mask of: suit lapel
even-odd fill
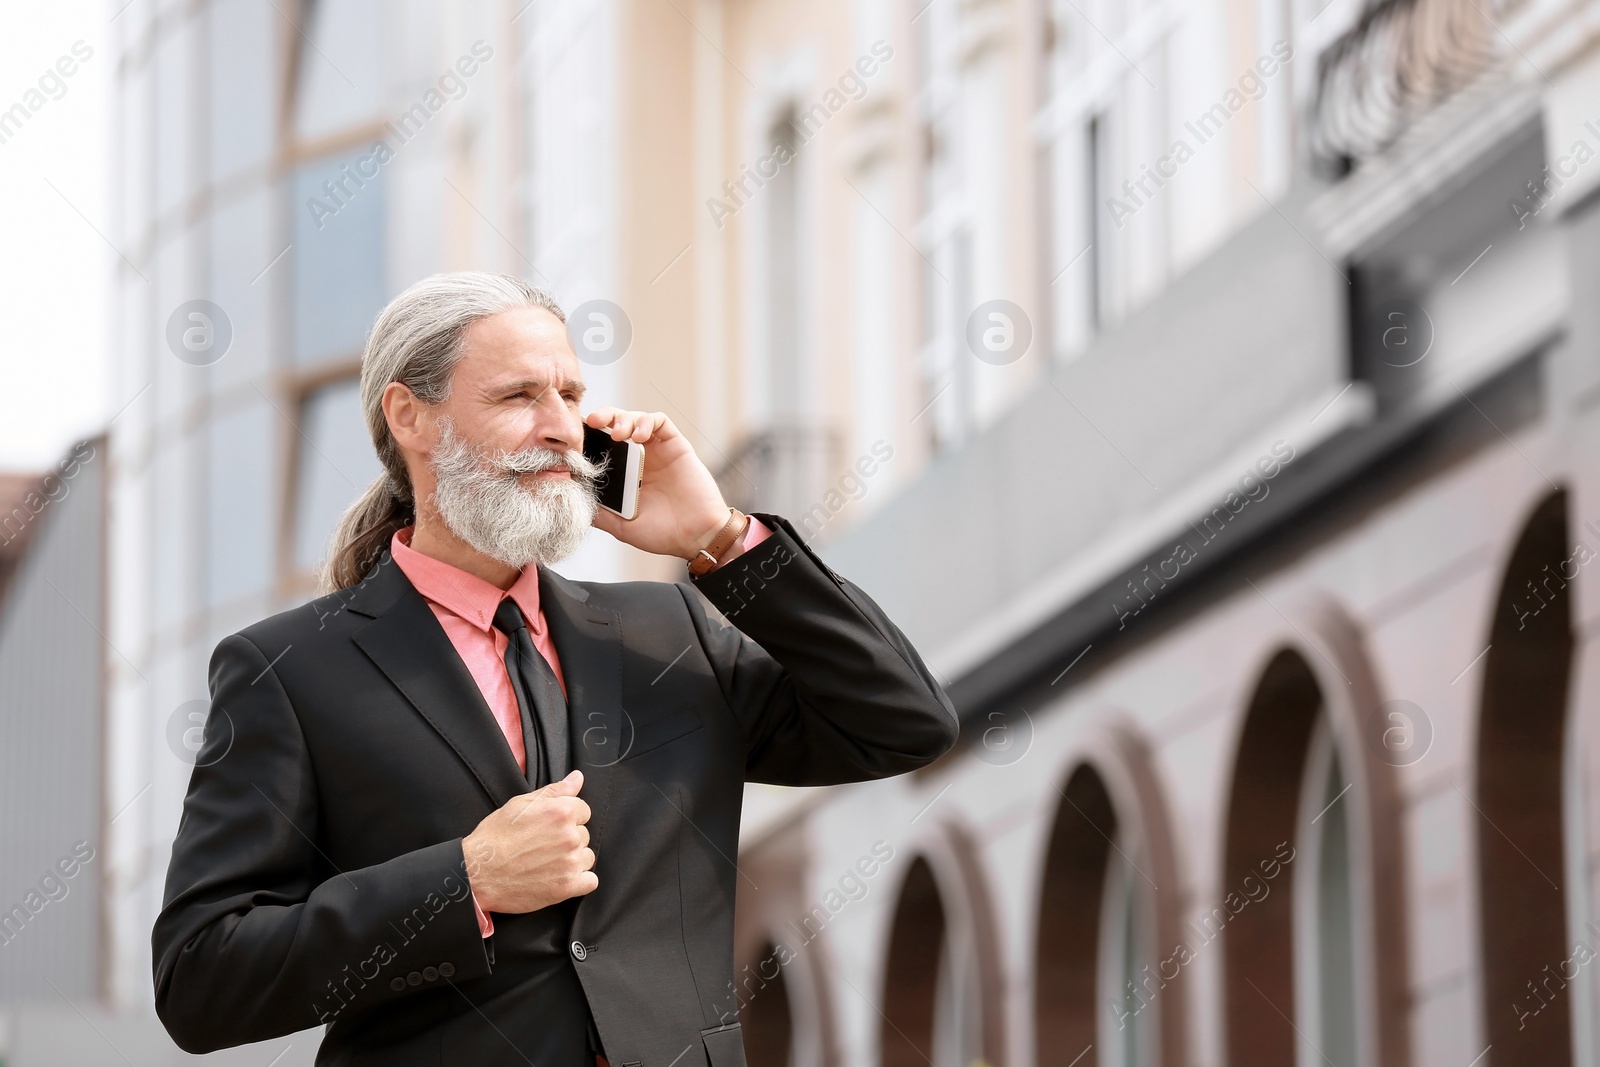
[[[424,598],[411,585],[399,567],[386,555],[348,600],[348,609],[374,619],[352,638],[471,770],[496,808],[529,788],[505,739],[477,685]]]
[[[618,613],[588,604],[589,591],[541,566],[539,570],[540,602],[562,670],[567,692],[571,766],[582,771],[585,779],[580,795],[591,807],[590,835],[597,852],[604,842],[613,768],[632,743],[632,728],[621,705],[622,637]]]

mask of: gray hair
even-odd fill
[[[492,272],[467,271],[430,275],[399,294],[379,314],[368,337],[362,357],[360,396],[367,427],[384,471],[346,511],[334,532],[320,582],[325,593],[357,585],[386,549],[394,532],[415,522],[415,499],[403,456],[388,427],[381,402],[389,383],[404,383],[424,404],[435,405],[449,399],[452,375],[461,358],[465,332],[477,320],[522,307],[543,307],[565,323],[565,313],[552,293],[516,277]]]

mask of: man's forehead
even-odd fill
[[[468,329],[458,372],[464,371],[471,377],[498,382],[514,379],[525,379],[543,384],[582,385],[581,365],[572,348],[564,324],[544,308],[520,308],[475,321]]]

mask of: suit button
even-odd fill
[[[413,986],[421,984],[422,978],[421,972],[413,971],[408,974],[406,978],[407,983]]]
[[[422,975],[425,980],[431,982],[437,980],[439,973],[438,969],[433,966],[427,966],[422,971]]]
[[[588,954],[588,950],[580,941],[573,941],[570,946],[571,953],[576,960],[581,961],[585,960]]]
[[[445,978],[450,978],[455,974],[456,970],[452,963],[448,962],[444,962],[439,965],[438,971],[441,976]]]
[[[398,991],[403,990],[406,986],[406,979],[402,977],[395,977],[390,984],[391,989]]]

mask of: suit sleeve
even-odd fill
[[[163,906],[152,934],[156,1009],[170,1035],[185,1052],[203,1053],[298,1031],[444,984],[443,977],[414,984],[407,979],[426,968],[455,982],[483,976],[492,969],[474,912],[460,839],[445,841],[365,868],[339,871],[318,846],[318,790],[307,746],[288,696],[261,651],[245,636],[233,635],[218,645],[211,662],[211,708],[170,859]]]
[[[955,743],[958,732],[955,708],[906,638],[864,592],[829,569],[809,548],[785,519],[761,514],[773,534],[726,565],[694,581],[696,587],[728,622],[715,618],[696,597],[686,594],[693,620],[725,696],[739,720],[747,742],[746,778],[751,781],[788,785],[821,785],[880,778],[915,769],[939,757]]]

